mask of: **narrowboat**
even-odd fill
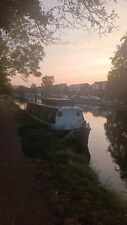
[[[39,119],[43,122],[48,124],[52,126],[51,127],[57,130],[66,130],[64,131],[76,129],[82,127],[86,128],[88,131],[89,132],[90,131],[90,127],[89,123],[86,122],[83,115],[82,108],[75,106],[68,101],[69,100],[63,99],[64,100],[59,99],[43,98],[42,101],[42,103],[32,102],[28,102],[27,107],[27,111],[30,113],[35,117]]]

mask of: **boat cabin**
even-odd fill
[[[63,98],[50,98],[42,97],[41,102],[42,100],[42,104],[53,106],[74,106],[74,101],[72,99],[68,99],[67,97],[67,99]]]

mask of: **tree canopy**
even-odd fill
[[[45,75],[47,76],[42,77],[42,91],[44,96],[50,96],[53,88],[54,78],[54,76],[49,76]]]
[[[53,85],[54,81],[54,76],[49,76],[45,75],[47,76],[42,77],[42,86],[48,86]]]
[[[16,29],[15,25],[20,24],[20,28],[22,27],[24,32],[26,32],[25,28],[27,27],[35,29],[39,26],[41,31],[52,30],[54,27],[56,32],[56,28],[65,27],[83,26],[87,30],[90,24],[90,27],[95,27],[106,32],[111,30],[113,27],[113,21],[116,16],[116,14],[113,9],[110,13],[106,9],[107,1],[97,0],[90,0],[92,1],[86,0],[55,0],[51,2],[50,0],[21,0],[23,1],[17,0],[3,0],[0,4],[0,12],[1,14],[0,27],[8,32],[12,31],[12,23],[13,25],[13,29]],[[46,33],[42,31],[43,39]],[[112,2],[117,0],[107,0]]]
[[[116,99],[126,101],[127,103],[127,33],[121,40],[121,42],[117,47],[116,53],[112,59],[112,67],[110,72],[109,70],[108,79],[108,84],[110,93],[110,97],[111,96]]]
[[[19,73],[27,77],[31,74],[37,76],[41,75],[40,71],[39,62],[43,60],[44,54],[44,45],[48,44],[55,40],[59,31],[63,29],[72,28],[82,28],[86,30],[92,29],[97,30],[101,33],[110,32],[113,28],[113,24],[116,14],[114,11],[108,12],[106,8],[106,1],[100,0],[57,0],[52,1],[48,0],[2,0],[0,3],[0,63],[3,66],[4,74],[13,75]],[[111,1],[116,1],[114,0],[108,0]]]

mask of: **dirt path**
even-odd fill
[[[33,165],[25,159],[21,147],[17,133],[17,129],[15,119],[13,114],[6,104],[4,100],[0,100],[0,225],[51,225],[56,224],[52,216],[51,209],[46,199],[46,195],[35,181],[34,176],[35,169]]]

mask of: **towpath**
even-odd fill
[[[33,165],[25,159],[20,143],[19,138],[17,134],[17,125],[14,116],[13,112],[10,110],[5,101],[1,99],[0,102],[0,225],[51,225],[56,224],[52,215],[52,211],[47,200],[46,194],[42,191],[37,182],[36,182],[34,177],[35,169]]]

